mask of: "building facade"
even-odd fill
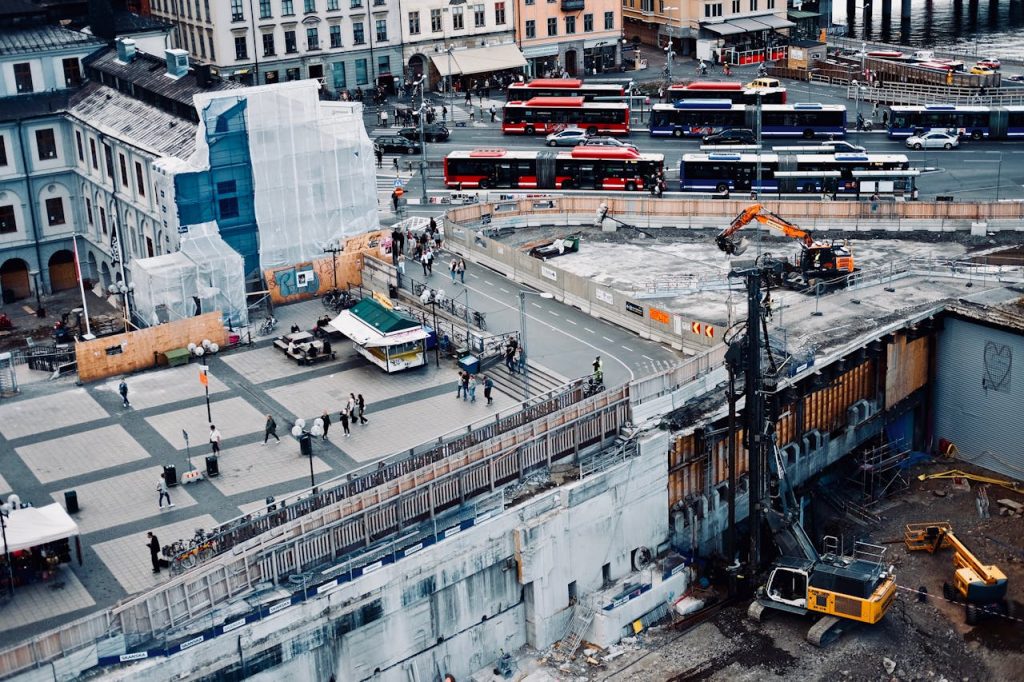
[[[574,77],[582,77],[620,69],[622,64],[623,31],[622,18],[622,5],[619,0],[519,0],[516,25],[517,38],[528,64],[528,74],[532,77],[557,76],[564,72]]]
[[[392,88],[393,76],[401,74],[402,55],[398,0],[226,0],[150,0],[153,15],[175,24],[174,41],[176,46],[187,51],[192,60],[212,65],[222,77],[246,84],[265,84],[310,78],[318,79],[331,94],[377,86]]]

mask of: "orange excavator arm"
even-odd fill
[[[790,238],[800,240],[805,247],[810,247],[814,242],[812,237],[809,233],[766,209],[761,204],[753,204],[740,213],[716,238],[716,243],[721,250],[729,254],[739,255],[745,248],[744,242],[731,239],[731,237],[752,222],[756,221],[767,227],[775,229]]]

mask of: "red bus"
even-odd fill
[[[506,94],[507,101],[525,101],[535,97],[582,96],[587,102],[599,97],[621,97],[625,95],[625,91],[622,85],[607,83],[586,83],[578,79],[535,79],[525,83],[519,82],[511,84],[508,88]]]
[[[510,151],[503,148],[494,148],[451,152],[444,160],[445,186],[458,189],[473,188],[618,190],[637,191],[651,188],[652,179],[664,173],[664,155],[640,153],[630,148],[595,146],[579,146],[567,151]]]
[[[756,90],[744,88],[742,83],[733,82],[698,81],[687,84],[676,84],[669,87],[666,96],[666,101],[670,103],[683,100],[714,99],[728,100],[738,104],[757,104],[757,94],[760,93],[762,104],[786,104],[786,89],[781,87]]]
[[[584,97],[535,97],[525,102],[515,101],[506,103],[503,109],[502,130],[504,134],[546,134],[574,126],[585,130],[590,134],[628,135],[630,131],[630,111],[627,104],[619,102],[585,102]]]

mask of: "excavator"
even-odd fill
[[[756,222],[779,231],[786,236],[800,241],[802,249],[798,264],[784,261],[780,284],[792,288],[799,289],[816,286],[819,282],[837,284],[845,282],[845,275],[856,272],[853,255],[846,243],[816,241],[811,234],[766,209],[760,204],[753,204],[740,213],[715,239],[717,246],[728,255],[741,255],[749,246],[747,239],[733,239],[734,235],[752,222]]]
[[[976,625],[982,613],[995,613],[1008,614],[1009,605],[1006,599],[1007,577],[997,566],[984,564],[957,538],[948,522],[907,524],[903,540],[910,551],[926,551],[932,554],[943,548],[953,547],[954,583],[943,583],[943,596],[951,602],[962,598],[965,603],[965,622],[970,625]]]

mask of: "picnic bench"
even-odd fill
[[[331,359],[336,359],[336,352],[332,350],[324,352],[324,342],[316,339],[312,333],[302,331],[287,334],[275,339],[274,346],[281,350],[285,355],[294,360],[300,365],[311,365]]]

